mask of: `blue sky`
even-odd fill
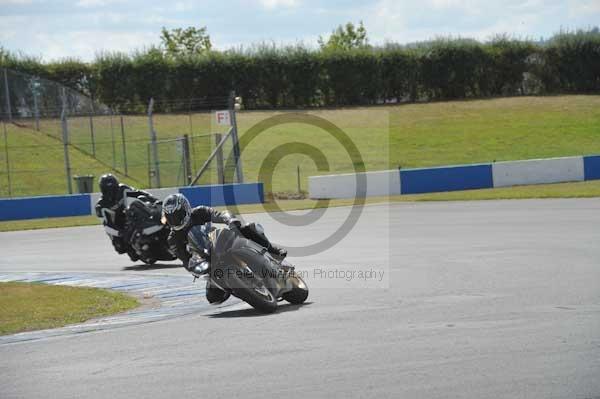
[[[99,51],[127,51],[159,43],[160,27],[207,26],[214,48],[223,49],[270,40],[280,45],[300,42],[314,46],[320,35],[327,35],[335,27],[348,21],[364,21],[371,43],[380,44],[390,40],[404,43],[427,40],[442,35],[469,37],[484,40],[499,32],[536,39],[549,36],[561,29],[585,28],[600,24],[600,0],[514,0],[496,1],[474,0],[422,0],[416,1],[390,0],[368,1],[337,0],[325,2],[298,0],[189,1],[185,0],[161,1],[82,0],[70,1],[16,0],[0,0],[0,45],[11,50],[42,57],[46,61],[66,57],[76,57],[89,62]]]

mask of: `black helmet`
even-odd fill
[[[163,223],[166,222],[169,226],[175,230],[180,230],[186,227],[190,223],[192,209],[190,203],[184,195],[178,193],[170,195],[164,200],[162,208],[163,214]]]
[[[99,187],[101,191],[103,197],[110,201],[117,201],[118,197],[119,189],[119,182],[115,176],[109,173],[101,176],[99,180]]]

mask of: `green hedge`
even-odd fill
[[[124,112],[136,112],[144,109],[150,97],[154,97],[163,110],[177,107],[177,100],[195,98],[223,96],[233,89],[243,97],[246,108],[291,108],[375,104],[389,102],[422,101],[512,95],[572,92],[600,92],[600,32],[595,29],[589,31],[563,32],[542,44],[501,37],[485,43],[461,39],[445,39],[408,47],[391,45],[381,48],[360,49],[348,51],[319,51],[298,46],[282,48],[266,45],[258,46],[246,51],[211,52],[207,54],[174,59],[165,56],[156,48],[130,54],[103,54],[90,64],[72,60],[44,64],[32,58],[15,57],[5,52],[1,54],[0,65],[60,82],[94,97]]]

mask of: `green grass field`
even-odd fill
[[[325,119],[342,128],[360,150],[366,169],[371,170],[418,167],[600,153],[600,96],[552,96],[548,97],[523,97],[325,110],[305,111]],[[246,181],[257,181],[261,167],[273,177],[273,192],[296,191],[296,169],[300,165],[302,189],[307,190],[307,177],[311,175],[353,171],[353,163],[340,144],[326,132],[316,127],[292,123],[270,128],[245,148],[242,158]],[[66,185],[61,142],[47,135],[11,125],[8,130],[9,157],[12,171],[13,196],[47,193],[52,194],[64,193]],[[74,149],[70,150],[73,174],[93,174],[97,176],[114,166],[123,171],[122,145],[118,117],[111,121],[104,117],[95,121],[98,156],[104,164]],[[130,178],[123,178],[126,182],[142,187],[148,186],[147,162],[148,123],[144,116],[126,116],[124,120]],[[155,128],[161,140],[192,133],[196,135],[225,130],[213,125],[209,114],[186,115],[156,115]],[[322,152],[329,163],[329,171],[319,172],[310,158],[304,155],[285,155],[279,163],[265,162],[268,154],[279,146],[291,142],[308,143]],[[179,165],[174,142],[159,145],[163,185],[176,184]],[[91,153],[88,118],[74,118],[69,121],[72,142]],[[283,112],[251,111],[237,114],[241,135],[258,122]],[[195,137],[192,147],[194,168],[198,169],[214,144],[209,138]],[[4,142],[0,140],[0,196],[8,196]],[[42,129],[57,138],[59,131],[56,121],[43,121]],[[114,161],[111,136],[114,132],[116,139]],[[214,171],[202,183],[215,182]]]
[[[7,141],[9,150],[8,155],[11,174],[11,196],[20,196],[54,194],[63,194],[67,192],[66,172],[64,166],[64,152],[62,143],[46,134],[13,125],[7,125]],[[110,167],[95,159],[71,147],[69,153],[73,175],[93,174],[97,176],[111,169]],[[8,179],[4,136],[0,141],[0,196],[5,197],[9,196],[8,187]],[[135,184],[143,183],[135,179],[125,179]],[[118,174],[119,178],[124,178],[123,174]],[[0,129],[0,136],[4,135]]]
[[[562,96],[536,98],[532,97],[437,103],[312,112],[331,121],[344,129],[360,149],[367,169],[376,170],[400,167],[406,168],[549,157],[600,153],[600,96]],[[331,169],[336,172],[347,172],[352,170],[352,164],[338,144],[315,129],[291,125],[273,129],[263,141],[249,148],[244,165],[247,176],[256,176],[262,160],[261,154],[268,148],[301,137],[323,149],[331,165]],[[288,157],[275,172],[274,191],[293,190],[295,182],[294,176],[295,164],[299,163],[305,175],[318,174],[311,161],[304,157]],[[245,128],[270,114],[268,113],[251,113],[241,118]]]
[[[11,334],[26,331],[54,328],[76,323],[80,323],[93,318],[110,315],[131,309],[139,305],[137,300],[124,294],[95,288],[87,288],[13,282],[0,283],[0,335]]]

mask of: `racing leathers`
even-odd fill
[[[190,220],[186,227],[179,230],[172,229],[168,237],[168,241],[171,251],[183,262],[183,266],[187,269],[189,260],[191,256],[187,250],[187,236],[190,229],[194,226],[203,225],[210,222],[232,225],[235,225],[244,236],[264,247],[270,252],[282,258],[288,253],[286,251],[275,246],[270,242],[263,232],[258,229],[255,224],[248,224],[242,226],[239,220],[234,218],[227,212],[222,212],[210,207],[204,206],[199,206],[192,209]]]
[[[129,243],[134,227],[131,223],[128,223],[126,216],[127,198],[141,199],[147,202],[155,203],[158,200],[149,193],[142,190],[138,190],[125,184],[119,184],[119,188],[116,198],[111,198],[101,197],[96,204],[95,209],[97,217],[105,219],[104,223],[119,232],[118,236],[111,235],[111,241],[117,253],[122,254],[127,252],[134,261],[138,259]]]

